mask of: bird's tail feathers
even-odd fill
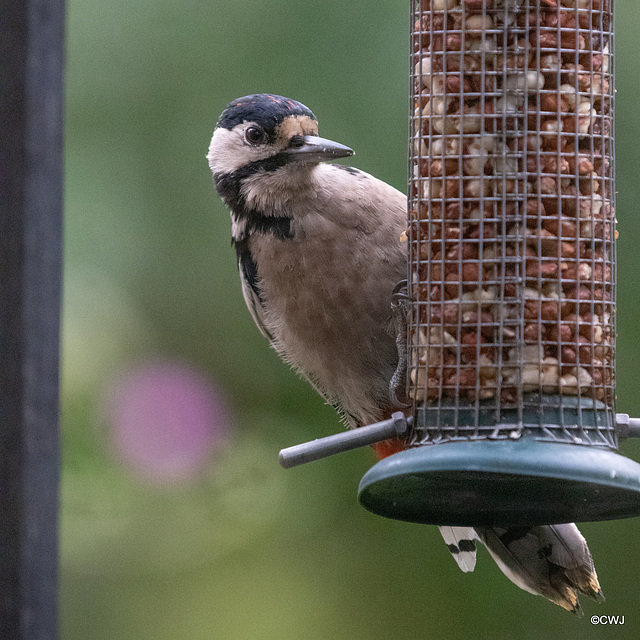
[[[592,557],[585,540],[574,523],[531,527],[495,528],[476,528],[476,532],[503,573],[517,586],[533,594],[541,595],[558,605],[578,615],[583,615],[577,595],[581,592],[601,602],[604,598],[597,577]]]
[[[439,530],[450,552],[460,568],[464,572],[470,572],[474,570],[476,562],[476,541],[480,540],[474,528],[468,527],[440,526]]]

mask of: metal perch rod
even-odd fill
[[[336,434],[297,445],[281,450],[279,456],[279,461],[282,467],[289,468],[353,449],[372,444],[391,438],[403,436],[413,418],[406,418],[401,412],[397,412],[389,419],[353,430]]]
[[[282,467],[289,468],[375,443],[391,438],[402,436],[407,430],[412,422],[412,417],[406,418],[401,412],[397,412],[389,419],[357,429],[328,436],[280,450],[279,461]],[[630,418],[628,414],[622,413],[616,413],[616,431],[619,439],[634,438],[640,438],[640,418]]]

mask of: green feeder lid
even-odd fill
[[[381,516],[423,524],[462,526],[519,526],[614,519],[640,515],[640,464],[605,448],[541,441],[528,435],[516,440],[467,440],[425,445],[405,450],[382,460],[369,470],[361,480],[358,496],[361,504],[367,509]]]

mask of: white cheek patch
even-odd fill
[[[211,171],[215,174],[222,173],[230,173],[252,162],[266,158],[273,153],[273,149],[268,146],[254,147],[245,142],[244,133],[252,123],[244,122],[237,125],[231,130],[221,128],[215,129],[209,148],[207,157]]]

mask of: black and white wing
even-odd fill
[[[237,243],[236,247],[238,258],[238,266],[241,282],[243,296],[247,307],[256,325],[264,337],[268,339],[271,344],[274,340],[273,336],[266,327],[264,319],[265,315],[265,311],[258,283],[257,265],[245,243]]]

